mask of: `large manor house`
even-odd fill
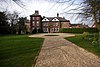
[[[30,21],[26,23],[30,23],[28,24],[27,25],[28,31],[32,33],[35,29],[38,33],[41,29],[43,32],[51,32],[51,33],[55,32],[59,32],[59,29],[62,28],[78,28],[83,27],[81,24],[70,24],[70,21],[64,18],[65,17],[60,17],[58,12],[56,17],[47,17],[43,16],[43,18],[40,14],[39,16],[39,12],[37,9],[34,14],[30,15]],[[84,27],[85,27],[89,27],[85,25]]]

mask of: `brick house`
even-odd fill
[[[34,11],[36,12],[32,15],[30,15],[30,31],[32,34],[32,31],[36,29],[38,33],[38,30],[42,30],[42,19],[41,14],[40,16],[38,11]]]
[[[89,26],[84,24],[85,25],[79,24],[70,24],[70,27],[73,28],[89,28]]]
[[[71,24],[71,28],[80,28],[82,24]]]
[[[59,17],[59,15],[57,12],[57,17],[43,17],[42,19],[41,14],[40,16],[38,11],[34,11],[36,12],[32,15],[30,15],[30,26],[31,34],[34,29],[35,29],[38,31],[36,32],[40,32],[37,30],[41,30],[44,32],[59,32],[59,29],[62,28],[70,28],[70,21],[65,19],[64,17]]]

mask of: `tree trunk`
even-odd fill
[[[98,27],[99,33],[99,38],[98,36],[99,45],[99,49],[100,47],[100,24],[97,22],[96,15],[95,11],[93,13],[94,24],[95,22],[97,29]],[[93,9],[95,10],[95,8]]]

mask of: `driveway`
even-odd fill
[[[40,37],[45,38],[42,48],[36,62],[35,67],[100,67],[100,58],[99,58],[93,54],[83,49],[68,41],[63,38],[65,37],[76,36],[72,34],[60,33],[46,33],[44,34],[35,34],[28,37]],[[44,36],[46,35],[60,35],[58,36]]]

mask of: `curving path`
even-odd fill
[[[41,51],[38,57],[36,62],[35,67],[100,67],[100,58],[99,58],[93,54],[83,49],[68,41],[63,38],[65,37],[74,36],[73,34],[57,33],[48,33],[48,35],[51,34],[50,35],[56,34],[54,35],[60,35],[58,36],[45,36],[43,35],[47,35],[47,34],[37,34],[29,36],[30,37],[41,37],[45,38]]]

